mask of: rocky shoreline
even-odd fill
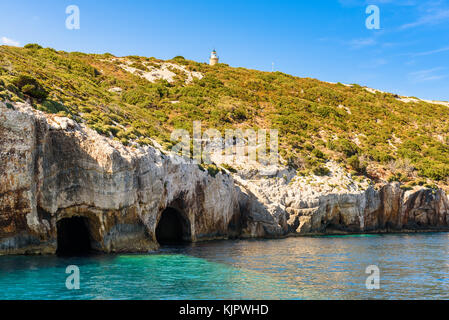
[[[159,247],[157,229],[166,210],[170,209],[176,212],[183,240],[192,242],[216,239],[241,238],[275,238],[311,235],[392,232],[449,231],[449,201],[444,191],[419,187],[406,191],[400,188],[400,183],[386,183],[377,190],[373,186],[356,184],[347,173],[330,164],[331,174],[326,179],[314,182],[298,176],[284,167],[269,177],[243,170],[233,174],[224,169],[213,176],[193,163],[180,162],[178,157],[167,154],[155,147],[125,146],[67,118],[42,113],[25,104],[0,103],[0,254],[55,254],[58,248],[58,239],[61,235],[61,221],[77,217],[83,218],[87,226],[92,249],[104,253],[153,251]]]

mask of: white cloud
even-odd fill
[[[18,46],[21,44],[17,41],[3,36],[2,38],[1,36],[1,42],[5,45],[14,46]]]
[[[413,56],[423,56],[430,55],[443,52],[449,51],[449,47],[445,47],[441,48],[429,51],[423,52],[421,52],[413,54]]]
[[[423,82],[442,79],[447,77],[447,75],[437,74],[437,72],[442,70],[446,68],[441,67],[437,67],[437,68],[422,70],[409,73],[409,76],[413,82]]]
[[[413,22],[405,24],[399,27],[400,30],[404,30],[420,26],[431,25],[433,25],[441,23],[445,21],[449,20],[449,10],[428,10],[427,13],[422,16],[417,20]]]
[[[375,59],[370,63],[371,67],[378,67],[388,64],[388,60],[381,58],[377,58],[379,59]]]
[[[368,61],[366,61],[362,64],[360,64],[360,68],[369,69],[374,69],[379,68],[389,63],[389,61],[383,58],[375,58],[377,59],[372,59]]]
[[[366,38],[364,39],[354,39],[349,42],[349,45],[354,49],[358,49],[363,47],[372,46],[377,44],[377,41],[372,38]]]

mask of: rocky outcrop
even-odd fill
[[[449,201],[443,190],[420,188],[405,192],[398,182],[384,185],[377,191],[371,185],[367,189],[354,192],[322,194],[315,194],[306,198],[301,198],[301,193],[291,185],[284,190],[277,185],[278,197],[273,198],[255,197],[250,191],[240,198],[240,205],[248,209],[243,211],[242,219],[243,231],[242,235],[248,237],[259,237],[269,235],[281,236],[288,235],[307,235],[330,234],[363,233],[427,231],[449,231]],[[261,204],[261,198],[267,205]]]
[[[58,247],[59,223],[65,219],[80,217],[86,220],[92,248],[101,252],[146,252],[158,248],[156,229],[166,208],[178,211],[183,240],[196,241],[234,237],[274,237],[334,233],[403,231],[414,230],[449,230],[449,203],[444,191],[419,188],[405,193],[397,183],[387,184],[377,190],[367,184],[357,184],[341,169],[334,167],[328,181],[307,181],[285,168],[278,170],[269,177],[239,172],[233,176],[223,171],[212,176],[196,164],[162,152],[158,147],[125,146],[67,118],[44,114],[25,104],[0,104],[0,254],[16,254],[55,253]]]
[[[54,253],[57,248],[57,222],[74,216],[87,218],[93,249],[104,252],[145,252],[158,247],[155,231],[158,221],[166,208],[175,208],[182,217],[184,239],[191,241],[224,238],[235,233],[234,228],[240,212],[232,178],[228,174],[218,173],[214,178],[195,164],[165,155],[153,147],[136,148],[124,146],[118,142],[101,136],[90,129],[67,118],[45,115],[32,109],[26,105],[7,106],[1,102],[0,107],[0,253]]]

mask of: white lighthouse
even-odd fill
[[[210,59],[209,65],[210,64],[212,66],[217,65],[219,61],[219,56],[218,58],[217,53],[215,49],[214,49],[211,54]]]

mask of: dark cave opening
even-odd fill
[[[91,238],[89,230],[88,218],[78,217],[72,217],[70,218],[64,218],[57,222],[57,255],[64,256],[83,256],[92,253],[91,242]]]
[[[180,212],[175,209],[171,208],[166,208],[162,214],[156,229],[156,236],[157,240],[160,245],[166,245],[181,244],[186,242],[189,235],[188,224],[183,217]]]

